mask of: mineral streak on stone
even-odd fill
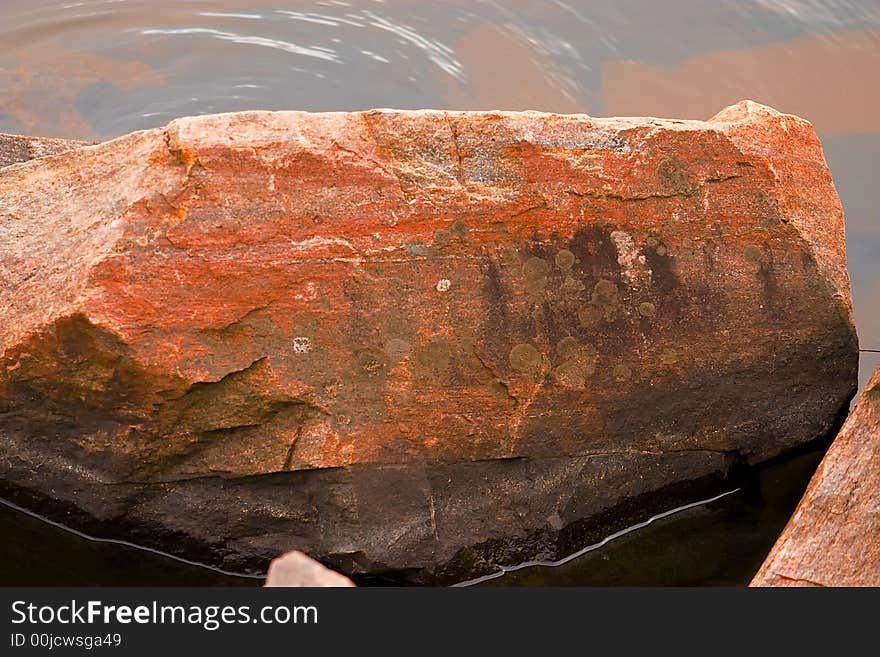
[[[880,586],[880,461],[880,369],[877,370],[840,431],[811,481],[803,498],[790,521],[752,582],[752,586]]]
[[[557,551],[560,529],[671,484],[725,472],[736,461],[758,462],[829,432],[856,386],[857,351],[846,266],[842,210],[813,129],[806,121],[745,101],[707,122],[498,112],[378,111],[351,113],[252,112],[181,119],[158,129],[0,170],[0,470],[8,486],[59,500],[87,515],[207,545],[218,561],[254,563],[296,546],[349,573],[397,570],[428,580],[452,562],[462,569]]]

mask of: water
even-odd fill
[[[657,520],[645,527],[618,537],[602,546],[558,567],[532,567],[516,571],[483,583],[495,586],[689,586],[735,586],[747,584],[757,571],[800,499],[808,481],[822,457],[823,451],[813,451],[759,468],[733,492],[707,504],[695,505]]]
[[[5,501],[0,501],[0,585],[5,586],[254,586],[262,584],[262,578],[239,576],[196,564],[120,541],[93,538],[34,515]]]
[[[532,109],[600,115],[648,115],[703,119],[745,97],[809,118],[816,126],[846,212],[849,261],[857,325],[863,349],[880,349],[880,226],[872,193],[880,182],[880,114],[876,110],[880,96],[880,4],[875,0],[667,0],[536,0],[419,2],[415,0],[311,1],[302,0],[4,0],[0,5],[0,131],[96,140],[164,124],[177,116],[249,109],[352,110],[376,107],[476,109]],[[674,545],[697,542],[719,516],[738,516],[769,529],[770,489],[748,504],[735,495],[704,510],[688,511],[614,542],[635,546],[617,573],[595,552],[553,573],[507,576],[502,580],[595,582],[596,572],[605,572],[606,581],[631,582],[625,572],[654,581],[631,564],[658,552],[639,543]],[[0,560],[25,559],[35,541],[62,542],[55,529],[38,541],[32,520],[0,509],[0,529],[6,540]],[[717,535],[742,538],[750,567],[717,575],[695,568],[675,581],[742,582],[773,540],[750,540],[736,523]],[[97,552],[74,552],[66,561],[74,573],[68,581],[97,582],[120,546],[103,545]],[[862,353],[860,379],[862,386],[880,362],[880,353]],[[801,490],[810,473],[795,469],[776,484]],[[208,582],[190,568],[166,575],[187,582]],[[715,544],[714,560],[734,557]],[[58,566],[45,581],[57,582],[65,567]],[[0,580],[5,584],[20,575],[2,570]],[[30,574],[47,571],[35,562]],[[109,575],[114,583],[132,575]]]

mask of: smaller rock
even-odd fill
[[[17,163],[56,154],[90,144],[84,142],[56,139],[31,137],[16,135],[12,135],[0,133],[0,168]]]
[[[269,568],[264,586],[269,587],[355,587],[354,583],[348,578],[324,566],[302,552],[295,550],[286,553],[272,561]]]
[[[751,584],[755,586],[831,586],[835,587],[880,586],[880,455],[880,369],[878,369],[861,395],[812,479],[797,509]]]

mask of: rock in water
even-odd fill
[[[69,511],[153,541],[175,539],[181,551],[203,550],[228,566],[259,563],[294,546],[347,573],[395,571],[422,581],[440,581],[501,562],[562,551],[567,528],[669,485],[723,473],[736,461],[757,462],[828,433],[856,387],[857,351],[846,266],[842,210],[813,128],[802,119],[744,101],[706,122],[497,112],[377,111],[354,113],[253,112],[180,119],[170,125],[0,171],[0,354],[0,473],[19,499]]]
[[[299,551],[293,550],[273,560],[270,565],[267,573],[265,587],[353,587],[354,585],[349,578],[325,567],[320,563]]]
[[[753,581],[752,586],[880,586],[880,456],[880,369],[877,370],[836,438],[810,483],[796,511]]]

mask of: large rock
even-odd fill
[[[413,579],[452,578],[476,567],[569,549],[569,529],[670,485],[725,473],[734,463],[760,461],[828,433],[855,390],[858,358],[846,268],[842,211],[813,128],[804,120],[745,101],[706,122],[489,112],[243,113],[180,119],[167,126],[0,171],[0,470],[9,493],[48,512],[62,508],[81,524],[95,521],[183,551],[244,568],[295,546],[348,573],[398,571]]]
[[[880,368],[869,383],[813,477],[803,498],[790,521],[752,582],[752,586],[880,586]]]

